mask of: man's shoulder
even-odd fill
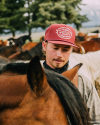
[[[94,85],[93,84],[89,79],[87,79],[89,78],[84,75],[80,73],[78,73],[78,87],[81,87],[88,88],[90,91]]]

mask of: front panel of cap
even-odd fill
[[[48,27],[45,33],[45,40],[50,41],[59,41],[62,40],[60,41],[70,42],[74,44],[75,38],[75,30],[71,27],[67,25],[63,24],[53,24],[49,27]]]

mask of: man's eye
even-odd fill
[[[56,50],[58,50],[58,48],[53,48]]]
[[[63,49],[63,51],[68,51],[70,49]]]

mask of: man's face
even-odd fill
[[[57,68],[61,68],[62,67],[68,62],[69,58],[70,55],[72,51],[72,47],[67,45],[55,44],[54,44],[47,42],[43,41],[45,42],[42,43],[43,49],[46,53],[46,62],[50,67],[54,69]]]

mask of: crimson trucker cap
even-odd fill
[[[47,41],[51,43],[58,44],[68,45],[76,47],[80,48],[79,47],[75,45],[75,32],[74,28],[71,27],[71,26],[63,24],[53,24],[51,25],[46,29],[45,34],[45,41]]]

